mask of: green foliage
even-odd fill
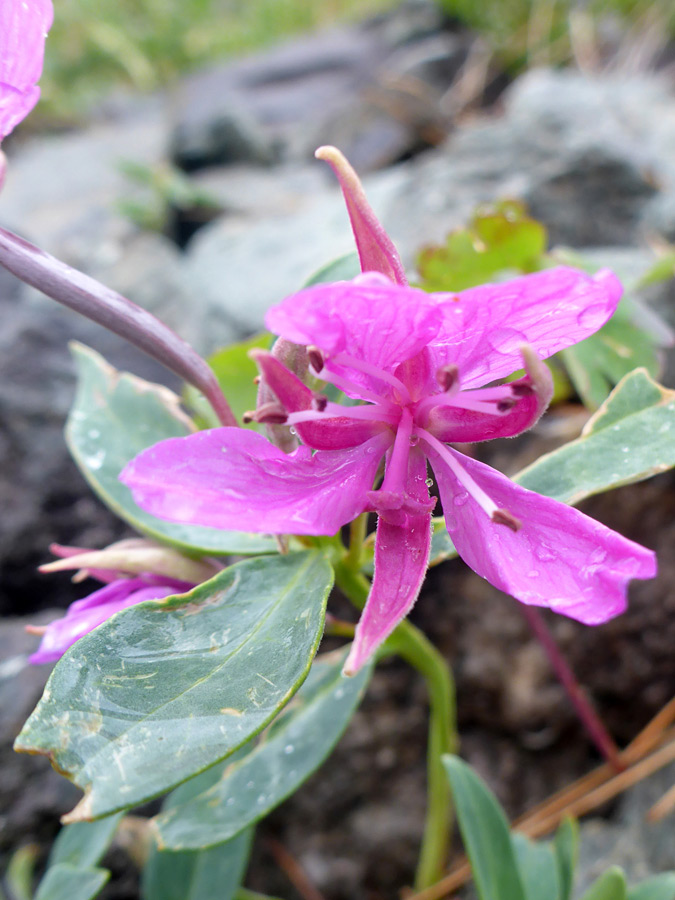
[[[207,850],[175,852],[152,850],[147,864],[143,871],[142,888],[142,900],[217,900],[231,900],[236,894],[246,870],[254,829],[248,829],[227,842]]]
[[[70,117],[87,109],[116,86],[127,86],[137,90],[151,90],[167,83],[182,72],[279,41],[284,36],[312,29],[344,17],[365,15],[392,4],[394,0],[335,0],[323,3],[306,3],[301,0],[250,0],[245,4],[232,0],[191,0],[189,7],[179,0],[102,0],[95,4],[88,0],[61,0],[56,5],[55,21],[48,42],[43,80],[43,116]]]
[[[59,863],[49,868],[38,889],[35,900],[90,900],[98,894],[111,876],[108,870],[97,868],[81,868],[63,863]]]
[[[589,496],[644,479],[675,467],[675,393],[658,384],[643,370],[636,370],[622,380],[602,406],[587,423],[580,437],[543,456],[513,477],[514,481],[528,489],[574,506]],[[430,566],[456,556],[456,551],[444,525],[443,517],[435,517],[433,524]]]
[[[443,761],[451,787],[460,829],[470,863],[479,900],[570,900],[578,847],[578,827],[570,819],[562,822],[552,842],[535,842],[522,835],[510,830],[506,817],[496,798],[485,784],[465,762],[455,756],[444,756]],[[675,872],[666,873],[647,880],[631,889],[627,889],[624,873],[616,866],[604,872],[583,895],[582,900],[672,900],[675,883]]]
[[[373,668],[368,665],[351,679],[341,675],[347,651],[336,652],[317,658],[306,681],[293,700],[274,721],[255,748],[242,758],[229,764],[214,785],[184,803],[176,804],[157,818],[156,826],[162,846],[173,850],[204,848],[230,839],[252,823],[265,816],[298,788],[323,762],[347,726],[364,693]]]
[[[133,500],[130,490],[120,482],[118,476],[126,464],[142,450],[165,438],[185,436],[194,431],[194,426],[180,408],[180,399],[164,386],[152,384],[127,373],[120,373],[112,367],[96,352],[79,344],[73,344],[72,348],[79,374],[76,398],[66,425],[66,440],[73,458],[94,491],[109,508],[139,532],[192,554],[231,554],[244,555],[276,552],[276,543],[271,537],[168,522],[158,519],[138,507]]]
[[[48,755],[55,766],[85,791],[85,796],[70,817],[71,821],[100,817],[141,803],[164,792],[231,754],[266,726],[295,693],[307,675],[323,630],[326,600],[332,584],[332,570],[321,554],[309,552],[247,560],[229,568],[187,594],[138,604],[120,612],[78,642],[56,663],[43,697],[16,740],[16,750]]]
[[[114,836],[122,816],[122,814],[113,815],[92,823],[87,822],[70,824],[62,828],[55,842],[49,857],[49,866],[63,864],[81,868],[88,868],[96,866],[106,851]]]
[[[516,201],[503,201],[491,206],[480,207],[467,227],[451,232],[443,246],[430,246],[422,249],[417,261],[423,289],[431,291],[459,291],[492,281],[500,281],[518,274],[526,274],[561,263],[572,265],[593,273],[603,266],[595,254],[592,263],[579,253],[566,251],[546,252],[547,234],[544,226],[529,217],[524,206]],[[572,395],[570,379],[583,402],[591,409],[596,409],[603,403],[614,385],[637,367],[643,367],[655,377],[660,369],[659,349],[673,341],[670,329],[654,313],[641,306],[636,293],[644,287],[673,277],[674,254],[665,255],[637,280],[624,279],[625,293],[612,319],[594,335],[560,353],[549,362],[554,382],[554,403]],[[557,361],[564,363],[568,378]]]
[[[479,207],[466,228],[457,229],[449,234],[444,245],[439,247],[429,246],[421,250],[417,259],[417,268],[421,278],[421,287],[428,291],[461,291],[490,281],[497,275],[526,273],[536,271],[547,246],[547,232],[543,225],[529,216],[523,204],[513,200],[506,200],[492,205]]]

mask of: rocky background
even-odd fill
[[[443,20],[435,5],[417,0],[362,26],[326,32],[186,78],[173,92],[142,98],[113,98],[84,129],[14,140],[0,208],[0,222],[150,309],[203,352],[260,329],[265,308],[297,288],[315,269],[353,247],[343,202],[327,167],[311,159],[320,143],[336,143],[362,173],[370,200],[411,268],[421,244],[439,242],[483,201],[520,196],[549,229],[553,244],[610,250],[625,270],[647,267],[655,242],[675,239],[675,96],[667,59],[626,54],[584,74],[578,69],[533,69],[513,82],[489,65],[480,41]],[[0,870],[15,848],[36,841],[44,853],[77,792],[41,759],[15,756],[11,742],[40,695],[48,671],[26,665],[37,639],[24,633],[23,624],[46,621],[84,591],[66,579],[36,574],[51,541],[101,547],[125,532],[91,494],[68,456],[61,433],[75,383],[66,343],[72,337],[98,348],[114,364],[172,385],[171,378],[120,340],[48,301],[0,270],[0,501]],[[253,888],[293,899],[296,895],[275,861],[275,841],[289,851],[328,900],[393,897],[411,877],[424,809],[425,695],[419,679],[400,665],[384,665],[349,732],[325,767],[260,830],[248,883]],[[488,779],[514,816],[590,768],[596,760],[514,603],[453,561],[433,571],[413,617],[451,659],[457,677],[463,754]],[[618,741],[625,742],[675,693],[675,493],[671,474],[586,502],[584,510],[659,552],[661,573],[654,582],[635,585],[628,614],[596,630],[551,615],[550,624]],[[583,882],[614,861],[625,866],[632,880],[675,865],[673,818],[646,830],[643,813],[675,780],[673,767],[640,786],[584,825]],[[510,473],[579,431],[584,416],[552,412],[531,435],[491,450],[490,462]],[[107,861],[117,875],[104,894],[107,900],[138,897],[134,878],[120,849]],[[675,325],[673,283],[648,298]],[[161,232],[139,229],[138,220],[150,214],[163,225]],[[675,387],[673,360],[666,360],[665,383]],[[185,174],[176,190],[174,169]],[[143,181],[161,185],[154,195]]]

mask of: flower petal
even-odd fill
[[[0,141],[9,134],[13,129],[33,108],[40,96],[40,91],[36,85],[42,70],[45,39],[53,18],[53,8],[50,0],[3,0],[0,6]]]
[[[378,435],[357,448],[319,451],[312,456],[305,446],[288,456],[255,432],[225,427],[163,441],[144,451],[127,465],[119,478],[130,487],[137,505],[159,518],[191,524],[262,533],[332,534],[363,511],[382,456],[391,442],[391,435]]]
[[[429,348],[436,369],[449,364],[458,365],[463,388],[479,387],[491,381],[507,376],[520,367],[521,344],[529,344],[539,358],[543,359],[593,334],[608,320],[615,310],[622,293],[621,284],[613,273],[605,269],[593,276],[568,267],[558,267],[502,283],[485,285],[447,296],[441,302],[444,318],[442,329]]]
[[[434,450],[429,455],[438,483],[448,531],[459,554],[470,567],[496,587],[526,604],[547,607],[589,625],[605,622],[625,610],[627,586],[630,578],[647,579],[656,575],[656,560],[653,552],[629,540],[573,508],[522,488],[488,466],[449,450],[476,483],[500,507],[519,520],[523,526],[516,532],[491,520],[467,492]]]
[[[266,326],[273,332],[293,342],[306,345],[315,345],[331,357],[344,354],[370,366],[391,373],[397,365],[415,356],[437,335],[442,323],[443,312],[433,296],[417,289],[396,285],[382,275],[368,273],[350,281],[315,285],[285,299],[280,305],[269,310],[265,318]],[[387,392],[376,378],[331,363],[329,358],[328,367],[383,395]]]
[[[354,641],[344,668],[345,675],[354,675],[408,613],[417,599],[427,568],[431,543],[431,514],[409,515],[406,527],[390,524],[380,517],[378,521],[375,548],[375,568],[372,588],[357,628]],[[425,483],[426,473],[426,460],[421,452],[413,451],[410,456],[408,494],[421,504],[429,501],[429,493]]]
[[[491,439],[511,437],[520,434],[534,425],[546,409],[553,394],[553,383],[551,374],[546,364],[537,359],[529,348],[522,348],[527,375],[503,387],[504,393],[514,405],[501,415],[469,408],[473,400],[481,404],[482,397],[494,393],[494,389],[478,389],[460,393],[457,400],[466,402],[466,408],[450,404],[433,406],[428,415],[426,430],[441,441],[448,443],[473,443]]]
[[[315,157],[329,163],[340,183],[350,219],[360,259],[362,270],[380,272],[398,284],[408,285],[403,265],[394,245],[370,206],[358,176],[344,156],[337,148],[330,146],[321,146],[315,153]]]
[[[84,599],[71,604],[65,616],[54,621],[46,627],[38,650],[31,656],[29,661],[34,664],[47,663],[57,661],[70,646],[120,610],[145,600],[160,599],[188,589],[193,586],[172,582],[166,582],[152,585],[142,578],[135,579],[120,579],[97,590]]]

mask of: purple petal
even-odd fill
[[[372,422],[335,418],[295,424],[295,427],[304,444],[312,448],[325,450],[342,449],[358,446],[382,431],[382,426]],[[257,364],[264,382],[271,390],[287,412],[293,413],[312,409],[315,393],[268,351],[256,350],[249,354]]]
[[[553,394],[553,383],[550,371],[546,365],[536,358],[528,348],[524,352],[527,375],[504,386],[504,394],[511,394],[511,401],[516,404],[504,414],[494,414],[448,405],[440,405],[432,408],[425,429],[444,443],[471,443],[498,438],[512,437],[521,433],[534,425],[546,409]],[[458,394],[459,398],[479,402],[484,395],[489,395],[492,389],[478,389]]]
[[[593,334],[611,317],[621,297],[622,287],[615,275],[606,269],[593,276],[571,268],[559,267],[498,284],[491,284],[473,288],[447,298],[441,304],[444,314],[443,327],[429,349],[436,368],[453,363],[459,368],[463,388],[477,387],[510,374],[521,366],[520,355],[522,344],[530,345],[538,357],[543,359]]]
[[[344,156],[336,147],[324,146],[316,150],[315,157],[329,163],[340,183],[350,219],[363,272],[372,271],[381,273],[400,285],[407,285],[407,281],[402,263],[394,245],[370,206],[358,176]]]
[[[417,289],[396,285],[381,275],[369,273],[351,281],[316,285],[287,298],[278,306],[268,311],[264,322],[271,331],[297,344],[317,346],[331,357],[343,354],[390,373],[397,365],[414,357],[437,335],[442,323],[443,313],[434,297]],[[330,369],[383,394],[382,383],[371,377],[350,371],[348,367],[328,362]]]
[[[431,514],[409,516],[405,527],[390,524],[379,516],[375,549],[375,571],[371,591],[357,628],[354,641],[344,669],[345,674],[354,675],[408,613],[416,601],[426,572],[431,543]],[[426,484],[426,460],[421,452],[410,453],[408,494],[420,503],[428,502],[429,494]]]
[[[65,616],[49,624],[44,633],[38,650],[31,656],[29,661],[34,664],[55,662],[74,643],[120,610],[146,600],[160,599],[189,589],[194,586],[166,579],[158,579],[156,584],[149,584],[147,580],[142,578],[122,579],[105,586],[94,592],[87,597],[71,604]]]
[[[364,511],[380,460],[391,441],[391,435],[380,435],[353,449],[317,451],[313,456],[305,446],[288,456],[255,432],[232,428],[219,428],[184,437],[165,440],[142,452],[122,472],[120,479],[130,487],[138,505],[159,518],[191,524],[262,533],[283,533],[329,535]]]
[[[41,94],[36,84],[42,71],[45,38],[54,18],[51,0],[3,0],[0,4],[0,140],[7,136],[13,129],[34,107]]]
[[[470,567],[496,587],[526,604],[546,607],[590,625],[604,622],[626,610],[627,583],[633,578],[646,579],[656,575],[656,558],[653,552],[629,540],[573,508],[520,487],[495,470],[449,449],[477,484],[497,505],[523,522],[520,530],[514,532],[504,525],[493,522],[434,451],[429,454],[438,483],[448,531],[459,554]]]

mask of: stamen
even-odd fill
[[[263,424],[285,424],[287,421],[287,413],[279,403],[273,401],[263,404],[255,410],[246,411],[242,416],[242,421],[245,423],[255,422]]]
[[[324,367],[319,376],[323,380],[334,385],[347,394],[357,394],[361,399],[368,400],[376,404],[381,404],[384,399],[381,395],[334,372]]]
[[[511,529],[512,531],[517,532],[522,528],[522,522],[507,510],[499,507],[492,515],[492,521],[498,524],[504,525]]]
[[[401,415],[390,457],[385,472],[385,476],[380,491],[405,494],[408,470],[408,462],[410,451],[410,440],[413,430],[413,420],[411,410],[404,408]]]
[[[439,368],[436,373],[436,378],[438,383],[444,392],[448,392],[454,387],[459,385],[459,367],[453,364],[449,364]]]
[[[317,410],[305,410],[287,414],[287,424],[294,425],[309,421],[327,421],[338,418],[344,419],[374,421],[390,425],[395,427],[400,417],[399,411],[390,411],[379,405],[366,405],[351,407],[327,402],[325,409],[321,411]]]
[[[313,345],[311,345],[306,348],[309,362],[312,367],[317,374],[321,372],[325,364],[324,356],[321,350]]]
[[[497,505],[478,485],[444,444],[423,429],[417,428],[416,432],[441,458],[445,464],[446,463],[460,483],[493,521],[495,514],[499,512],[504,513]]]
[[[331,361],[371,376],[392,386],[395,390],[399,392],[399,399],[401,403],[407,404],[411,402],[411,398],[408,390],[405,384],[394,375],[364,361],[356,359],[349,355],[344,353],[338,353]]]
[[[323,412],[326,408],[328,404],[328,399],[325,395],[319,394],[315,394],[312,400],[312,407],[319,412]]]

